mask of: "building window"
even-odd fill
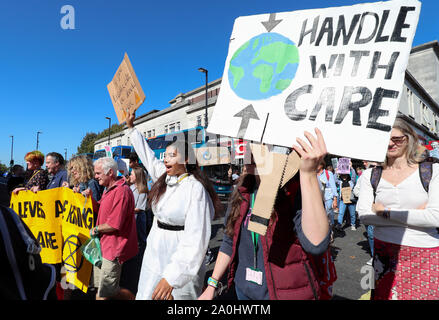
[[[118,146],[121,145],[121,139],[119,139],[118,138],[117,143]]]
[[[413,97],[413,93],[408,87],[407,89],[407,95],[408,111],[408,115],[414,119],[415,115],[414,110]]]
[[[164,130],[166,135],[168,132],[168,125],[165,125]]]
[[[179,131],[181,130],[181,127],[180,122],[177,122],[176,125],[176,130]]]
[[[175,132],[175,123],[173,123],[169,125],[169,132]]]
[[[201,115],[198,115],[197,118],[197,126],[202,126],[202,121],[201,123],[202,119],[201,121]]]
[[[430,128],[428,109],[428,107],[422,102],[420,103],[421,107],[421,124],[428,128]]]
[[[127,137],[127,145],[130,146],[131,146],[130,137]]]

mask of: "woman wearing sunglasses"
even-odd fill
[[[382,172],[374,194],[371,179],[372,170],[377,170],[377,168],[364,171],[357,208],[361,221],[367,225],[374,225],[374,257],[373,264],[375,271],[375,288],[372,292],[371,299],[378,300],[396,299],[401,300],[426,299],[439,299],[438,279],[439,275],[439,234],[436,229],[439,225],[439,163],[432,164],[432,174],[427,193],[423,186],[420,174],[419,165],[423,158],[417,134],[402,118],[397,117],[392,129],[385,161],[382,167]]]

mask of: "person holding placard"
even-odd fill
[[[225,220],[225,233],[212,275],[208,280],[207,287],[199,299],[204,300],[213,299],[220,286],[220,281],[228,268],[228,289],[233,285],[239,300],[275,300],[318,299],[323,298],[322,290],[316,276],[317,272],[326,272],[326,267],[315,268],[311,256],[319,256],[327,251],[330,240],[330,230],[316,176],[316,170],[326,153],[326,147],[320,131],[316,130],[317,138],[306,132],[308,143],[298,138],[299,146],[293,146],[302,159],[297,164],[299,172],[278,190],[274,208],[265,237],[248,230],[248,225],[261,180],[252,155],[252,162],[245,165],[243,174],[231,198]],[[333,280],[334,273],[328,277]],[[330,272],[336,271],[329,266]]]
[[[366,170],[362,175],[360,194],[357,206],[360,218],[364,224],[375,226],[374,233],[374,257],[373,264],[375,271],[375,287],[370,297],[375,300],[382,300],[395,299],[402,300],[425,299],[439,299],[439,288],[437,279],[439,260],[439,196],[439,164],[430,162],[430,170],[426,170],[422,156],[419,151],[418,136],[405,120],[398,116],[392,128],[386,157],[382,167]],[[376,184],[374,177],[378,169],[381,173],[381,177]],[[422,184],[425,178],[430,173],[429,184]]]
[[[343,220],[346,209],[349,209],[350,216],[351,230],[356,231],[356,215],[355,211],[356,203],[356,198],[353,191],[355,184],[352,180],[349,174],[341,174],[339,182],[340,198],[339,210],[338,219],[338,223],[335,227],[339,230],[343,229],[342,228]]]
[[[138,287],[136,300],[166,300],[170,299],[183,300],[196,299],[201,292],[205,274],[204,260],[211,235],[211,223],[215,213],[218,209],[219,201],[211,183],[198,166],[193,149],[187,141],[176,140],[168,145],[166,149],[163,162],[157,159],[142,134],[134,128],[135,113],[133,111],[127,119],[128,133],[135,150],[148,172],[154,183],[148,195],[148,201],[154,213],[154,221],[147,240]]]
[[[46,188],[47,189],[51,189],[61,187],[66,180],[67,182],[68,176],[67,172],[64,168],[65,161],[62,155],[56,152],[51,152],[46,155],[46,168],[51,178]]]
[[[20,186],[14,189],[12,193],[16,194],[20,191],[26,190],[30,190],[36,192],[41,190],[45,190],[48,183],[48,175],[47,171],[41,168],[44,162],[44,154],[37,150],[29,152],[25,155],[25,160],[27,165],[27,169],[24,176],[24,186]]]
[[[99,201],[102,193],[101,188],[98,183],[94,177],[94,170],[92,160],[87,157],[82,155],[83,156],[76,156],[71,159],[70,160],[67,168],[70,185],[73,189],[74,193],[75,192],[83,193],[86,189],[91,189],[93,197],[95,201]],[[69,187],[69,182],[63,183],[63,187]]]

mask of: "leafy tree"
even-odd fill
[[[110,131],[111,135],[112,135],[119,132],[123,130],[124,125],[122,124],[114,124],[110,127]],[[96,140],[106,137],[108,137],[109,133],[108,134],[109,130],[108,128],[102,131],[102,132],[97,134]]]
[[[77,152],[78,154],[83,153],[93,153],[94,151],[94,143],[97,139],[97,134],[92,132],[90,133],[86,133],[85,137],[82,140],[80,145],[77,149]]]
[[[0,172],[2,173],[8,171],[8,167],[4,164],[0,162]]]
[[[97,140],[108,136],[109,129],[110,129],[111,136],[112,135],[121,131],[123,131],[124,125],[122,124],[114,124],[108,129],[108,128],[97,134],[93,132],[86,133],[86,134],[82,140],[79,147],[77,148],[77,152],[78,154],[83,153],[93,153],[94,151],[94,145],[96,141]]]

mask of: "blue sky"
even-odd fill
[[[171,0],[158,1],[148,0],[10,0],[0,2],[0,85],[2,120],[0,127],[0,162],[8,165],[11,158],[11,135],[14,136],[14,162],[23,165],[26,152],[35,150],[37,131],[41,131],[38,148],[45,154],[54,151],[64,154],[67,147],[68,158],[75,152],[86,132],[98,132],[108,127],[106,116],[112,117],[112,124],[117,120],[106,86],[111,80],[126,51],[129,56],[146,96],[145,102],[138,111],[138,116],[153,109],[164,109],[178,93],[189,91],[204,84],[204,75],[197,71],[198,67],[209,69],[209,81],[221,78],[228,49],[228,43],[234,21],[238,16],[349,5],[374,1],[332,0],[310,0],[304,1],[282,0],[185,1]],[[439,5],[437,0],[423,0],[421,14],[413,46],[439,39],[437,17]],[[63,5],[72,5],[75,10],[75,30],[63,30],[59,24],[64,15],[60,12]]]

